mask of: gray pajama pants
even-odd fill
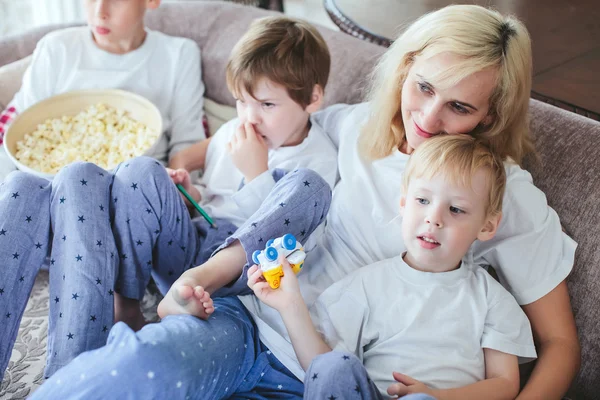
[[[115,289],[128,298],[141,299],[151,274],[163,293],[186,270],[203,262],[216,250],[238,239],[245,249],[249,264],[253,250],[262,249],[268,239],[291,232],[302,241],[322,222],[329,208],[331,191],[326,183],[313,171],[302,169],[286,174],[278,173],[281,178],[259,210],[239,229],[226,221],[217,221],[218,229],[211,229],[203,219],[191,219],[185,204],[162,166],[152,158],[140,157],[120,165],[115,171],[109,172],[89,163],[74,163],[62,169],[52,182],[18,171],[10,174],[0,188],[0,356],[0,378],[6,369],[25,306],[39,268],[49,257],[50,265],[50,306],[46,376],[50,376],[80,353],[104,346],[113,323],[113,297]],[[246,266],[238,281],[214,295],[249,293],[245,281]]]

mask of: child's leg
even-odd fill
[[[222,296],[234,294],[247,294],[252,293],[247,286],[247,270],[252,264],[252,253],[256,250],[262,250],[269,239],[281,236],[288,233],[293,233],[300,242],[305,243],[312,232],[325,220],[331,201],[331,190],[329,186],[318,174],[311,170],[302,168],[282,176],[277,170],[273,177],[280,178],[271,192],[258,210],[236,231],[221,245],[217,254],[206,262],[204,266],[209,266],[214,263],[216,267],[222,266],[220,253],[229,253],[236,252],[237,258],[245,259],[245,264],[235,283],[216,292],[215,295]],[[242,246],[229,246],[238,241]],[[242,268],[242,264],[236,267]]]
[[[110,187],[112,180],[112,175],[94,164],[78,162],[70,165],[62,169],[53,180],[49,207],[53,236],[50,257],[50,307],[46,375],[49,376],[82,352],[103,346],[113,323],[113,296],[118,264],[117,252],[111,230],[110,207]]]
[[[150,157],[138,157],[120,165],[114,173],[112,192],[111,210],[113,221],[112,227],[119,254],[115,255],[120,261],[119,274],[116,287],[118,294],[115,300],[116,320],[126,322],[135,329],[139,329],[143,324],[143,318],[139,306],[139,302],[143,296],[151,275],[154,275],[160,289],[164,290],[165,282],[172,282],[186,270],[192,266],[199,247],[199,238],[185,205],[163,166]]]
[[[51,187],[49,181],[21,172],[12,172],[0,186],[0,252],[2,259],[0,268],[0,382],[8,364],[24,310],[36,276],[48,253],[50,240],[50,199]]]
[[[33,395],[31,399],[126,399],[208,399],[227,398],[237,391],[252,370],[261,351],[257,330],[250,315],[237,298],[216,299],[216,311],[207,321],[186,315],[169,316],[159,323],[149,324],[136,333],[122,323],[116,324],[110,333],[107,345],[99,349],[82,354],[41,386]]]
[[[367,400],[388,398],[382,396],[374,382],[370,379],[364,366],[358,358],[351,353],[332,351],[315,357],[306,373],[305,379],[304,399],[360,399]],[[408,400],[436,400],[427,394],[411,394],[401,398]]]

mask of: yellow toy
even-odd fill
[[[253,253],[252,258],[255,264],[259,265],[267,282],[272,289],[277,289],[280,285],[280,280],[284,275],[282,266],[278,261],[279,254],[284,254],[296,275],[302,269],[306,255],[302,246],[296,239],[294,235],[288,234],[281,237],[267,241],[266,248],[262,251],[258,250]]]

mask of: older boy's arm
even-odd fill
[[[484,348],[486,375],[486,379],[470,385],[455,389],[437,390],[432,390],[430,394],[438,400],[451,400],[486,399],[490,400],[515,399],[519,390],[519,374],[518,361],[516,356],[488,348]]]
[[[181,55],[177,72],[178,76],[173,93],[173,98],[171,108],[171,122],[168,155],[170,159],[184,149],[207,137],[203,125],[203,97],[205,88],[201,78],[201,73],[200,51],[196,43],[186,40],[181,47]]]
[[[279,311],[287,330],[297,357],[303,369],[306,371],[315,357],[321,354],[326,353],[332,350],[325,342],[315,328],[312,321],[307,307],[302,298],[300,296],[298,301],[294,302],[284,310]]]
[[[204,168],[206,159],[206,156],[211,137],[196,143],[176,153],[169,161],[168,167],[174,169],[182,168],[190,172]]]

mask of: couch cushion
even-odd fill
[[[526,165],[534,178],[534,183],[546,194],[549,204],[557,211],[568,234],[578,242],[574,268],[567,280],[582,348],[582,362],[580,372],[568,395],[574,399],[596,398],[600,390],[600,381],[597,374],[600,369],[600,189],[600,123],[595,121],[535,100],[530,100],[531,126],[540,159],[539,165],[531,161]]]
[[[31,60],[31,56],[27,56],[27,57],[9,64],[0,67],[0,110],[3,110],[12,99],[21,85],[22,77]]]

